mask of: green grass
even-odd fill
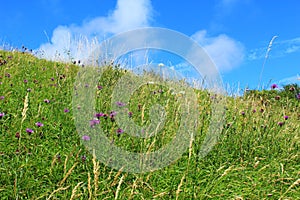
[[[83,145],[75,127],[72,102],[75,78],[80,67],[76,65],[52,62],[39,59],[27,53],[0,51],[0,98],[0,112],[5,114],[0,120],[0,199],[296,199],[300,197],[300,123],[299,100],[275,91],[254,92],[237,98],[227,97],[226,102],[226,120],[218,142],[205,158],[199,159],[201,144],[209,126],[212,101],[208,92],[195,90],[198,100],[197,135],[180,159],[170,165],[156,171],[141,173],[130,173],[113,169],[98,161]],[[128,111],[132,112],[132,121],[141,126],[149,125],[151,117],[150,110],[151,105],[161,104],[166,112],[165,123],[159,134],[147,139],[132,137],[123,132],[119,137],[115,131],[119,128],[116,122],[109,117],[113,90],[120,78],[129,73],[114,66],[105,66],[103,70],[103,75],[98,83],[103,89],[96,89],[96,111],[108,114],[107,118],[101,117],[99,126],[104,130],[108,139],[124,149],[134,152],[152,152],[169,143],[180,126],[182,115],[178,112],[180,95],[174,95],[169,88],[149,84],[141,87],[131,95],[128,105]],[[32,134],[26,133],[26,128],[34,129]],[[45,126],[37,127],[36,122],[41,122]],[[277,122],[284,122],[281,127]],[[50,100],[49,104],[43,100]],[[289,117],[286,121],[283,116]]]

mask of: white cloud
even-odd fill
[[[240,65],[244,58],[244,49],[243,45],[239,42],[228,36],[224,34],[219,35],[215,37],[212,37],[208,36],[206,30],[202,30],[197,32],[191,37],[200,44],[207,52],[215,64],[218,69],[223,72],[229,71]]]
[[[295,76],[286,78],[285,78],[279,81],[278,80],[278,84],[280,84],[282,86],[290,84],[299,84],[300,86],[300,76],[298,75]]]
[[[116,8],[107,16],[101,16],[85,22],[80,26],[76,25],[64,26],[58,26],[53,32],[51,40],[48,43],[42,44],[38,50],[38,55],[46,59],[68,61],[71,59],[83,59],[87,53],[97,46],[98,42],[97,38],[101,40],[104,39],[105,35],[110,35],[136,28],[149,26],[152,15],[152,8],[150,0],[118,0]]]

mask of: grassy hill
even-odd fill
[[[195,90],[198,100],[197,108],[199,113],[196,126],[197,134],[179,160],[168,166],[152,172],[134,173],[113,169],[102,163],[83,145],[83,138],[78,135],[74,121],[74,111],[73,105],[75,77],[81,66],[43,60],[26,53],[0,51],[0,199],[300,199],[300,115],[299,102],[291,88],[291,94],[277,91],[253,91],[241,97],[235,98],[227,97],[226,102],[225,122],[218,141],[208,155],[200,159],[198,155],[210,122],[212,96],[206,91]],[[111,106],[112,92],[119,79],[129,72],[108,64],[103,70],[103,75],[95,88],[96,108],[95,119],[86,119],[91,127],[101,127],[110,141],[126,150],[136,152],[152,152],[169,143],[180,126],[180,119],[185,117],[178,114],[178,97],[168,88],[149,84],[141,87],[131,96],[128,107],[128,117],[141,126],[151,124],[151,105],[162,104],[166,112],[164,128],[161,133],[150,138],[135,138],[129,135],[118,125],[114,111]],[[84,87],[93,87],[88,84]]]

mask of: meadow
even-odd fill
[[[132,173],[114,169],[99,161],[83,143],[89,141],[89,136],[79,136],[75,126],[73,113],[81,109],[80,107],[74,108],[72,101],[74,97],[74,84],[78,70],[83,66],[70,63],[52,62],[37,58],[29,53],[25,52],[0,51],[0,199],[238,199],[300,199],[300,86],[290,85],[283,90],[278,90],[274,84],[270,90],[257,91],[251,90],[238,97],[226,97],[224,124],[217,143],[205,157],[199,158],[199,152],[210,123],[211,105],[214,95],[205,90],[193,90],[197,97],[197,105],[198,113],[196,130],[197,134],[179,159],[164,168],[144,173]],[[169,88],[149,84],[139,88],[131,96],[128,105],[128,118],[141,126],[151,124],[151,105],[162,104],[166,113],[164,126],[159,134],[149,138],[136,138],[126,134],[126,130],[116,123],[118,113],[111,106],[112,91],[119,79],[129,72],[113,64],[107,64],[103,69],[103,75],[95,87],[96,106],[94,118],[86,120],[90,128],[101,127],[110,141],[126,150],[136,152],[152,152],[169,143],[180,126],[181,118],[186,117],[178,114],[180,94],[173,94]],[[121,108],[125,102],[116,102]],[[84,87],[93,87],[88,84]]]

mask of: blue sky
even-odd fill
[[[99,41],[111,35],[136,28],[153,26],[171,29],[182,33],[192,38],[205,48],[217,66],[222,76],[224,83],[235,89],[239,84],[242,89],[246,87],[257,88],[268,45],[274,36],[278,36],[273,42],[267,58],[262,76],[262,84],[266,88],[273,83],[299,82],[300,68],[300,0],[278,0],[274,1],[268,0],[195,0],[183,1],[149,0],[88,0],[80,2],[65,0],[42,0],[20,1],[13,0],[2,2],[0,16],[1,21],[0,36],[0,44],[2,48],[6,45],[17,47],[25,46],[36,51],[42,49],[47,52],[48,58],[54,58],[54,51],[60,51],[67,46],[78,46],[78,41],[83,38],[87,38],[92,44],[96,36]],[[74,57],[79,56],[74,47],[72,51]],[[84,48],[88,48],[87,43]]]

